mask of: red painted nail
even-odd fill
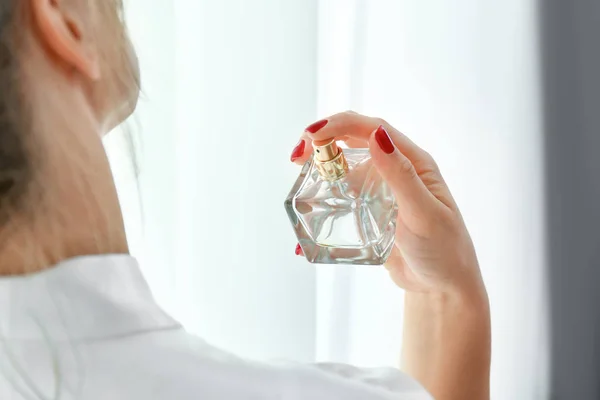
[[[391,154],[395,151],[395,147],[389,135],[383,126],[379,126],[375,134],[375,138],[380,148],[387,154]]]
[[[291,161],[293,162],[304,154],[305,150],[305,144],[306,146],[305,140],[300,140],[296,146],[293,150],[291,156]]]
[[[323,128],[328,124],[328,120],[321,120],[319,121],[314,123],[309,126],[305,129],[306,131],[312,134],[314,134]]]
[[[302,249],[299,243],[298,243],[295,249],[295,253],[296,255],[300,255],[302,253]]]

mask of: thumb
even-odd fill
[[[398,148],[384,127],[380,126],[370,135],[369,146],[374,165],[383,179],[391,189],[394,194],[399,211],[399,215],[407,224],[412,219],[422,220],[428,216],[435,199],[420,178],[412,162]]]

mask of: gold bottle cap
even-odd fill
[[[314,155],[314,159],[316,167],[323,178],[329,181],[335,181],[344,177],[348,171],[348,165],[342,150],[337,145],[334,139],[328,139],[330,140],[318,141],[313,141]]]

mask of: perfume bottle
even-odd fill
[[[384,265],[393,248],[396,225],[397,207],[392,191],[382,179],[374,166],[368,149],[342,149],[332,140],[313,143],[314,152],[310,160],[304,165],[298,178],[285,202],[285,207],[305,256],[309,262],[323,264],[375,265]]]

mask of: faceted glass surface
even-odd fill
[[[285,207],[306,258],[313,263],[367,265],[381,265],[385,263],[393,247],[396,223],[397,208],[392,192],[373,166],[368,149],[343,149],[349,168],[347,175],[334,183],[323,179],[316,168],[312,159],[305,164],[299,177],[285,202]]]

